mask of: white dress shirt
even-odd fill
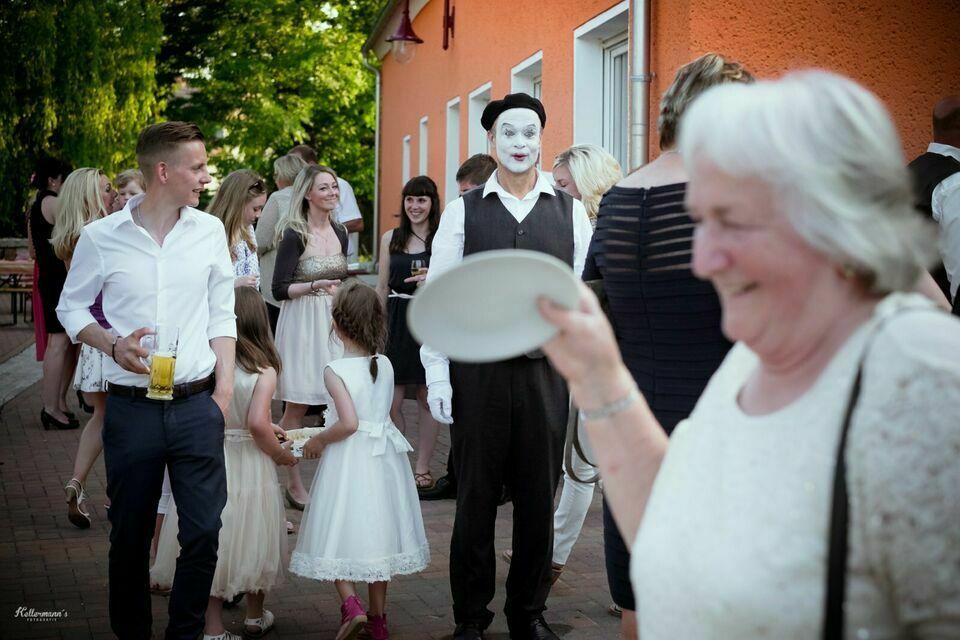
[[[440,224],[433,240],[427,282],[443,273],[462,261],[464,245],[464,199],[460,197],[447,205],[440,220]],[[499,183],[497,169],[483,186],[483,197],[495,192],[503,205],[518,222],[522,222],[538,202],[541,192],[555,197],[556,192],[544,175],[538,171],[537,181],[533,189],[522,198],[518,198],[506,191]],[[579,277],[583,270],[593,229],[581,201],[574,199],[572,215],[574,248],[573,271]],[[440,381],[449,381],[449,358],[425,344],[421,348],[421,360],[425,370],[427,384]]]
[[[350,184],[345,179],[337,178],[340,194],[340,202],[334,212],[335,219],[342,224],[346,225],[346,223],[362,218],[354,192]],[[355,232],[349,232],[347,259],[348,262],[358,262],[358,243],[359,233]]]
[[[217,358],[209,343],[215,337],[237,338],[234,308],[234,274],[223,225],[216,217],[189,207],[181,208],[179,219],[160,246],[147,232],[133,221],[131,212],[144,198],[140,194],[130,200],[123,210],[87,225],[80,235],[57,309],[58,317],[72,341],[77,342],[77,333],[96,321],[89,310],[98,293],[103,292],[103,314],[118,335],[125,336],[142,327],[153,328],[159,323],[170,329],[179,328],[175,375],[176,384],[202,379],[212,373]],[[124,370],[107,356],[103,362],[103,375],[109,383],[146,388],[149,376]]]
[[[931,206],[933,217],[940,225],[939,244],[940,251],[950,284],[951,299],[956,296],[960,282],[960,173],[955,173],[942,181],[934,190],[931,199]],[[960,148],[938,143],[931,143],[926,151],[960,160]]]

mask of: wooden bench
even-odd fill
[[[34,262],[30,260],[0,260],[0,294],[9,294],[11,298],[11,325],[16,325],[18,316],[22,316],[24,323],[33,322],[32,295]],[[29,321],[27,315],[28,307],[30,310]]]

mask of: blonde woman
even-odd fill
[[[106,392],[102,370],[103,352],[84,344],[81,348],[73,387],[83,394],[84,402],[93,407],[93,414],[82,431],[76,454],[72,477],[64,487],[68,505],[68,517],[71,523],[84,530],[90,526],[89,513],[82,507],[86,497],[82,485],[102,449],[101,436],[106,403]],[[84,226],[107,215],[114,204],[115,194],[107,177],[100,170],[93,168],[81,168],[71,173],[64,183],[58,199],[58,210],[51,240],[55,254],[69,269],[76,245]],[[99,324],[106,329],[111,329],[103,314],[102,297],[98,295],[90,311]]]
[[[271,193],[267,200],[256,228],[255,236],[262,278],[267,284],[261,287],[261,293],[267,305],[271,329],[275,335],[279,316],[280,302],[273,297],[271,286],[277,251],[275,236],[281,213],[288,209],[293,189],[293,184],[298,174],[307,164],[300,156],[288,153],[274,161],[274,180],[278,190]]]
[[[267,199],[265,184],[261,177],[251,170],[242,169],[230,173],[224,180],[208,209],[209,213],[216,216],[223,222],[234,268],[235,287],[246,286],[260,289],[260,269],[253,223],[259,218]]]
[[[309,165],[297,174],[289,206],[278,223],[275,240],[278,247],[271,292],[281,305],[276,335],[276,343],[283,365],[278,381],[276,398],[287,402],[280,425],[284,429],[300,428],[309,405],[329,405],[330,399],[322,378],[322,372],[327,363],[340,357],[341,346],[332,336],[331,296],[347,273],[348,234],[344,226],[336,222],[333,214],[340,200],[337,177],[333,170],[319,165]],[[302,510],[309,497],[296,469],[291,469],[287,499],[291,506]]]
[[[581,200],[594,227],[601,197],[613,186],[623,178],[623,172],[617,160],[600,146],[589,144],[573,145],[556,156],[553,168],[553,176],[556,186],[576,199]]]

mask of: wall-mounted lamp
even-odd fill
[[[454,34],[454,27],[455,7],[450,6],[450,0],[444,0],[444,5],[443,26],[444,30],[443,41],[443,49],[447,51],[449,44],[449,38],[452,38]]]
[[[394,34],[386,40],[391,43],[393,58],[400,64],[406,64],[414,57],[416,45],[423,43],[423,40],[417,36],[413,30],[409,15],[409,0],[405,0],[402,17],[397,29]]]

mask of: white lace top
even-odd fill
[[[867,335],[880,317],[910,307],[881,328],[869,349],[860,396],[847,444],[847,478],[851,512],[846,619],[848,639],[927,638],[960,638],[960,321],[932,309],[920,296],[894,294],[879,304],[875,317],[850,338],[809,391],[785,408],[763,416],[747,416],[738,407],[737,396],[758,360],[742,343],[735,346],[710,382],[690,418],[675,429],[633,549],[631,576],[638,600],[640,635],[645,640],[766,638],[808,640],[821,637],[832,476],[842,415]]]
[[[231,255],[237,258],[233,260],[234,272],[234,276],[238,277],[251,275],[256,277],[256,288],[259,289],[261,284],[260,279],[260,268],[253,225],[249,225],[248,229],[249,235],[254,241],[254,247],[252,251],[245,241],[242,237],[231,249]]]

